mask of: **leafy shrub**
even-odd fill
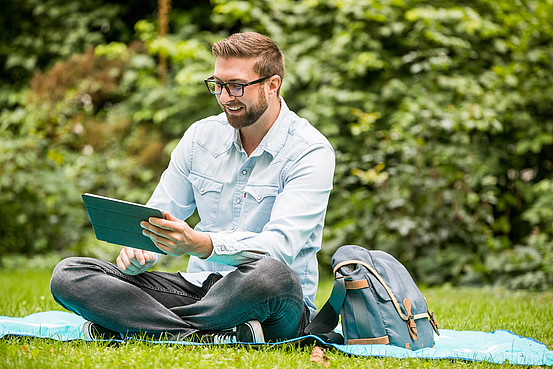
[[[43,252],[53,249],[60,250],[80,243],[83,227],[87,221],[80,199],[81,192],[107,191],[133,198],[131,186],[145,176],[145,169],[136,166],[124,151],[125,135],[134,130],[127,120],[104,119],[106,112],[101,107],[117,97],[114,91],[119,82],[123,67],[122,62],[96,58],[91,50],[86,54],[74,56],[67,61],[58,63],[47,73],[37,73],[31,82],[32,88],[24,95],[21,107],[11,111],[4,111],[0,117],[0,170],[3,174],[0,183],[0,218],[3,223],[0,233],[3,242],[0,250],[3,254],[13,252],[28,254]]]
[[[290,107],[315,125],[329,138],[337,153],[335,185],[329,205],[321,263],[322,270],[328,270],[329,257],[339,245],[353,243],[390,252],[404,262],[420,283],[437,284],[447,282],[471,284],[496,283],[516,288],[547,288],[553,285],[553,177],[553,132],[552,27],[553,5],[541,1],[455,2],[366,0],[250,2],[213,0],[210,8],[202,4],[188,10],[172,12],[173,32],[163,39],[156,36],[154,22],[141,20],[135,26],[137,44],[114,42],[96,47],[95,53],[84,54],[34,78],[30,93],[19,96],[21,107],[4,112],[0,119],[0,203],[0,237],[7,240],[0,252],[67,249],[87,242],[87,222],[78,196],[85,191],[97,192],[145,202],[167,160],[167,155],[187,126],[197,119],[219,111],[214,99],[206,93],[202,81],[212,71],[210,44],[232,32],[254,30],[270,35],[284,51],[288,65],[282,92]],[[160,54],[168,59],[169,68],[166,80],[160,81],[155,65]]]
[[[198,94],[199,86],[205,96],[203,83],[190,84],[189,80],[198,71],[207,76],[213,66],[204,59],[210,56],[208,44],[197,41],[157,44],[149,23],[144,21],[137,24],[138,41],[128,46],[117,42],[101,46],[57,63],[46,72],[36,72],[30,83],[30,89],[23,93],[16,109],[4,110],[0,118],[0,169],[2,176],[0,183],[0,218],[3,222],[0,228],[0,236],[4,241],[0,248],[0,256],[12,253],[33,254],[55,250],[67,252],[90,253],[91,229],[79,195],[86,191],[142,203],[146,202],[168,160],[170,152],[188,125],[192,123],[191,117],[200,117],[217,105],[211,98],[201,103],[185,103],[190,95]],[[164,84],[158,79],[155,57],[167,45],[172,48],[168,52],[171,62],[182,67],[172,82]]]
[[[517,287],[545,288],[553,283],[551,229],[553,214],[547,210],[552,196],[546,188],[550,185],[553,153],[552,82],[551,4],[538,1],[524,3],[508,0],[497,2],[477,1],[472,3],[415,1],[397,2],[367,0],[282,3],[265,1],[249,7],[243,2],[216,1],[214,20],[224,28],[254,29],[274,37],[287,54],[288,66],[284,95],[291,107],[307,118],[329,137],[337,152],[337,173],[328,213],[322,261],[328,264],[329,256],[340,244],[354,243],[387,251],[400,258],[422,283],[499,283]]]

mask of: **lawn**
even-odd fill
[[[246,347],[188,347],[132,342],[116,344],[77,341],[71,342],[11,337],[0,340],[0,368],[202,368],[321,368],[320,364],[310,363],[311,347],[300,348],[290,345],[257,349]],[[531,337],[552,347],[553,343],[553,291],[539,293],[523,291],[513,291],[490,287],[477,289],[442,286],[423,290],[442,327],[448,329],[490,331],[498,329],[507,329],[519,335]],[[24,316],[36,312],[62,309],[53,300],[49,292],[50,270],[32,271],[28,270],[0,271],[0,316]],[[332,368],[421,368],[463,368],[468,367],[489,368],[498,366],[486,363],[474,363],[456,360],[385,359],[381,358],[351,357],[339,352],[326,350]],[[330,293],[331,281],[324,280],[321,284],[317,302],[321,307]],[[504,364],[501,368],[518,367]]]

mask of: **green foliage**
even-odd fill
[[[251,29],[270,34],[286,52],[288,67],[284,95],[291,106],[325,133],[337,150],[337,173],[328,213],[323,262],[340,245],[350,243],[386,250],[400,258],[422,283],[499,283],[514,287],[542,288],[553,283],[553,272],[551,268],[552,240],[549,184],[553,167],[552,75],[551,18],[553,7],[550,2],[478,1],[463,5],[457,2],[344,0],[317,2],[259,2],[254,9],[243,2],[216,1],[214,20],[227,30],[240,24],[242,30]]]
[[[137,38],[145,41],[127,45],[117,42],[103,45],[59,62],[45,73],[36,72],[30,83],[31,88],[22,95],[15,109],[3,111],[0,117],[0,169],[3,174],[0,183],[0,219],[3,225],[0,229],[0,238],[4,240],[0,248],[0,256],[12,253],[33,254],[54,250],[98,254],[90,251],[90,226],[79,195],[85,192],[98,193],[142,203],[146,202],[167,162],[170,152],[188,125],[215,107],[214,101],[205,99],[199,103],[189,104],[185,102],[205,89],[202,81],[189,82],[199,73],[208,76],[212,67],[208,49],[213,40],[201,42],[198,38],[188,41],[165,40],[163,44],[152,34],[153,26],[146,20],[137,23]],[[156,56],[164,51],[175,67],[181,66],[173,81],[165,84],[157,77]]]
[[[4,225],[0,229],[0,237],[3,241],[0,251],[4,253],[16,252],[26,254],[62,249],[79,244],[83,237],[81,232],[87,221],[80,200],[81,192],[109,191],[132,198],[143,197],[132,190],[133,185],[150,181],[153,175],[135,166],[124,150],[126,145],[139,131],[139,127],[131,127],[127,121],[112,119],[103,112],[95,112],[95,106],[101,106],[116,97],[113,87],[117,84],[122,65],[104,60],[96,60],[92,51],[86,54],[74,57],[67,62],[58,64],[45,75],[36,75],[32,82],[33,88],[25,94],[20,107],[11,111],[4,111],[0,116],[0,169],[2,176],[0,183],[0,218]]]
[[[98,0],[67,1],[51,0],[25,0],[19,1],[1,0],[2,10],[0,21],[2,28],[0,35],[0,82],[3,86],[0,90],[0,107],[13,104],[10,100],[10,95],[16,92],[8,86],[20,87],[25,84],[37,68],[45,68],[51,66],[57,58],[66,58],[75,53],[83,52],[90,46],[104,42],[109,35],[120,37],[124,34],[124,25],[117,19],[122,9],[121,5],[108,3]]]
[[[79,197],[83,191],[97,192],[136,201],[145,201],[168,160],[168,154],[189,123],[220,110],[206,91],[201,81],[212,73],[211,43],[233,32],[253,30],[270,35],[286,53],[287,69],[282,92],[291,108],[314,124],[329,138],[337,153],[336,179],[327,215],[324,246],[321,256],[322,269],[327,271],[329,256],[341,244],[353,243],[388,251],[400,259],[421,283],[497,283],[516,288],[544,288],[553,285],[553,113],[553,41],[553,3],[546,1],[475,1],[467,4],[454,1],[392,0],[259,1],[254,2],[213,0],[211,6],[200,4],[171,12],[173,31],[167,38],[157,38],[155,22],[146,18],[136,22],[133,42],[122,39],[96,46],[94,54],[70,45],[79,62],[69,60],[33,77],[29,90],[11,96],[11,108],[0,115],[0,221],[1,255],[10,252],[34,253],[41,250],[81,248],[91,240]],[[158,77],[157,58],[162,55],[168,59],[170,69],[164,82]]]

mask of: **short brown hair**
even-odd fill
[[[268,37],[255,32],[247,32],[243,33],[236,33],[223,40],[214,43],[212,47],[212,52],[215,57],[228,58],[236,57],[237,58],[256,58],[257,60],[254,66],[254,70],[261,78],[269,76],[278,75],[283,79],[285,70],[284,61],[284,56],[276,44]]]

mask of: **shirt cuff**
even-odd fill
[[[237,245],[232,245],[237,242],[233,239],[229,239],[229,237],[224,237],[220,234],[211,232],[207,232],[212,241],[213,249],[212,253],[209,258],[214,255],[228,255],[236,253],[240,251],[237,247]]]
[[[222,234],[207,232],[211,239],[213,246],[213,250],[210,256],[205,260],[216,263],[235,266],[256,260],[268,257],[268,255],[264,253],[260,253],[249,250],[241,250],[238,237],[234,234]]]

